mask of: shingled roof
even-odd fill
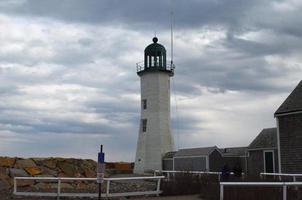
[[[281,105],[277,110],[275,113],[275,116],[279,114],[283,114],[292,112],[301,111],[302,111],[302,81],[300,81],[300,82],[298,85],[287,98]]]
[[[248,149],[255,149],[272,148],[276,148],[277,146],[277,128],[265,128],[267,129],[263,129],[259,134],[253,141],[249,146]]]
[[[180,150],[176,152],[175,157],[184,156],[206,156],[210,155],[216,148],[219,151],[217,147],[216,146],[212,146],[212,147],[193,148],[187,149],[180,149]]]
[[[220,153],[221,152],[223,156],[231,157],[246,156],[246,153],[247,147],[228,147],[230,148],[226,148],[220,149]]]
[[[176,153],[176,151],[170,151],[172,152],[167,152],[163,157],[163,159],[172,159]]]

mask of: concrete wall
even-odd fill
[[[177,171],[206,171],[207,169],[207,164],[206,157],[179,157],[181,158],[175,157],[174,160],[174,169]]]
[[[281,159],[281,169],[282,173],[302,173],[302,114],[295,114],[291,115],[283,116],[277,118],[279,126],[279,132]]]
[[[162,156],[166,153],[174,150],[174,146],[173,139],[171,134],[170,125],[170,77],[168,73],[157,71],[159,72],[145,72],[140,76],[141,80],[141,100],[146,99],[147,101],[147,109],[141,109],[141,119],[147,119],[147,128],[146,132],[142,132],[142,125],[140,121],[140,127],[137,145],[136,158],[135,162],[134,173],[143,173],[149,171],[158,170],[162,170]]]

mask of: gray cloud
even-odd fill
[[[133,160],[139,121],[139,78],[135,72],[135,63],[142,60],[144,47],[151,42],[151,38],[156,29],[160,40],[170,53],[169,14],[172,1],[168,1],[76,0],[55,0],[51,1],[26,0],[22,1],[1,1],[0,6],[0,32],[1,47],[0,53],[0,136],[5,138],[0,144],[0,151],[12,155],[23,152],[25,156],[34,155],[57,155],[76,156],[77,150],[84,145],[87,150],[82,156],[94,158],[94,146],[105,143],[112,159]],[[189,1],[174,0],[175,18],[175,55],[176,71],[172,87],[172,94],[177,96],[177,100],[172,96],[172,110],[179,106],[178,112],[173,111],[172,128],[182,141],[176,141],[180,147],[207,145],[245,145],[264,127],[274,126],[273,112],[301,78],[302,66],[301,54],[302,50],[300,13],[301,3],[291,0],[285,1],[272,0],[268,1],[221,0]],[[14,150],[9,147],[17,145],[18,149]]]

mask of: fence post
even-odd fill
[[[287,200],[287,187],[284,183],[283,188],[283,200]]]
[[[61,188],[61,182],[60,178],[58,178],[57,191],[57,200],[60,200]]]
[[[107,180],[106,194],[106,198],[107,197],[109,196],[110,188],[110,180]]]
[[[161,178],[158,178],[157,185],[157,191],[156,189],[157,193],[157,197],[158,195],[159,197],[160,189]]]
[[[220,200],[223,200],[224,198],[224,185],[222,184],[220,184]]]
[[[17,180],[15,176],[14,178],[14,194],[18,193],[17,192]]]

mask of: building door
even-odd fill
[[[274,168],[275,170],[274,156],[274,152],[272,151],[264,151],[264,172],[267,173],[273,173],[275,172]]]

